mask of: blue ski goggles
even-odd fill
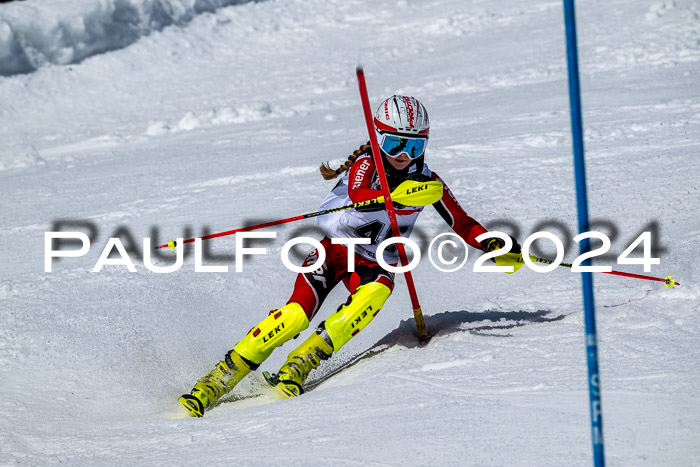
[[[407,154],[410,159],[415,159],[423,155],[428,142],[428,138],[415,138],[392,135],[393,134],[379,134],[380,140],[380,148],[389,156],[393,158],[397,157],[403,153]]]

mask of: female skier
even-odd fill
[[[326,235],[321,242],[326,252],[325,262],[316,271],[298,274],[292,295],[284,307],[272,311],[241,340],[210,373],[198,380],[190,394],[183,395],[179,400],[191,415],[199,417],[247,375],[265,361],[275,349],[305,330],[331,290],[341,281],[349,291],[348,300],[318,326],[311,336],[289,354],[287,360],[272,378],[277,390],[287,397],[300,395],[310,371],[341,348],[376,316],[393,290],[395,275],[381,268],[376,260],[377,245],[390,236],[391,229],[387,213],[384,209],[369,211],[352,209],[317,218],[319,225]],[[374,123],[389,187],[392,191],[404,180],[437,180],[443,182],[443,196],[434,206],[450,227],[471,246],[487,252],[503,247],[504,242],[497,238],[486,239],[480,245],[475,238],[488,231],[464,211],[441,178],[427,167],[424,156],[429,136],[429,121],[427,111],[419,101],[413,97],[394,95],[383,102],[376,111]],[[356,150],[342,166],[334,170],[324,163],[319,170],[327,181],[345,173],[321,205],[321,210],[378,198],[382,194],[371,148],[368,143]],[[396,205],[396,212],[401,235],[408,237],[423,207]],[[370,238],[370,244],[354,245],[354,251],[344,244],[332,243],[333,238]],[[399,258],[394,247],[385,249],[384,258],[388,264],[396,264]],[[315,249],[305,259],[303,266],[314,264],[319,256]],[[348,255],[354,255],[355,272],[348,272]]]

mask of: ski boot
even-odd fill
[[[251,371],[251,362],[244,361],[236,352],[232,350],[226,356],[224,360],[219,362],[215,368],[205,376],[199,379],[192,390],[190,394],[186,394],[180,397],[178,401],[184,406],[190,416],[198,417],[202,417],[205,410],[209,408],[217,402],[221,396],[227,393]]]
[[[268,358],[275,348],[283,344],[308,327],[309,323],[305,311],[298,303],[292,302],[277,310],[272,310],[267,317],[249,331],[247,335],[243,338],[211,372],[197,382],[190,394],[184,395],[178,400],[192,416],[201,417],[205,411],[216,403],[223,395],[232,390],[235,385],[252,370],[256,370],[263,361]]]
[[[263,373],[266,380],[282,398],[289,398],[301,395],[304,391],[303,386],[311,370],[318,367],[321,361],[329,359],[333,352],[333,346],[328,335],[321,326],[303,343],[288,355],[287,360],[276,374]]]
[[[376,282],[371,282],[358,287],[345,304],[340,306],[309,338],[289,355],[285,363],[275,375],[264,372],[265,378],[281,397],[286,398],[300,396],[304,391],[303,386],[311,370],[320,366],[320,361],[330,358],[333,352],[337,352],[353,337],[368,325],[381,309],[391,293],[391,289],[382,283]]]

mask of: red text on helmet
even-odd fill
[[[413,122],[414,121],[415,113],[410,97],[404,96],[404,99],[406,104],[408,115],[408,123],[411,128],[415,126]]]

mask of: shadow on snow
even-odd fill
[[[537,323],[547,323],[561,320],[565,318],[566,314],[555,314],[550,310],[540,310],[532,312],[524,311],[502,311],[490,310],[479,312],[462,310],[458,311],[448,311],[425,317],[426,326],[431,339],[440,338],[456,333],[468,332],[474,335],[493,337],[512,337],[511,333],[499,333],[494,331],[511,329]],[[307,390],[311,390],[333,376],[353,366],[361,361],[375,356],[397,345],[406,348],[429,346],[430,341],[426,344],[419,342],[415,321],[412,319],[402,320],[399,326],[377,342],[369,349],[363,352],[329,372],[321,375],[316,379],[310,379],[307,385]]]

